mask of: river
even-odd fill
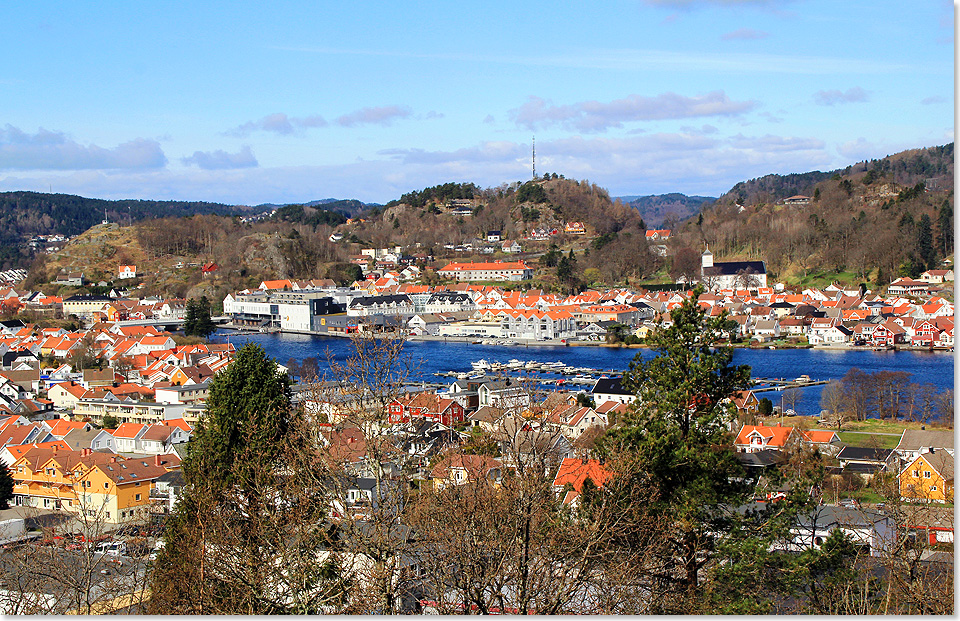
[[[883,371],[905,371],[911,374],[910,382],[921,384],[932,384],[940,391],[954,388],[954,360],[952,352],[795,349],[735,349],[733,363],[750,365],[753,377],[792,379],[806,373],[813,380],[839,380],[852,366],[868,373]],[[511,359],[551,362],[558,361],[568,365],[608,370],[626,370],[630,361],[638,354],[647,360],[655,354],[646,348],[635,349],[586,346],[508,346],[483,345],[459,342],[409,341],[403,347],[417,368],[416,380],[435,381],[454,381],[433,376],[437,372],[471,370],[471,362],[479,360],[506,362]],[[283,365],[292,358],[299,361],[312,356],[318,360],[322,375],[328,368],[328,356],[337,361],[345,360],[350,350],[350,340],[345,338],[290,334],[240,334],[220,329],[211,339],[216,342],[230,342],[239,347],[248,342],[257,342],[269,355]],[[823,385],[804,387],[795,408],[800,415],[818,415]],[[781,392],[765,392],[759,395],[769,397],[777,406]]]

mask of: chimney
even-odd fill
[[[110,458],[110,463],[117,463],[117,456],[115,455]]]
[[[88,456],[88,455],[92,454],[92,449],[90,448],[85,448],[81,450],[81,456],[84,457]]]
[[[161,466],[162,464],[161,455],[157,454],[159,455],[155,455],[155,465],[157,466]]]

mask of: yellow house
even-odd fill
[[[154,480],[168,472],[167,468],[163,466],[164,456],[154,456],[148,459],[127,459],[114,455],[109,461],[93,464],[78,478],[77,483],[81,501],[88,511],[94,511],[100,514],[106,523],[118,523],[147,518],[150,512],[150,493]]]
[[[905,500],[914,500],[926,502],[953,502],[954,472],[954,460],[952,455],[944,449],[922,453],[904,468],[899,477],[901,497]]]
[[[75,485],[78,476],[94,462],[109,459],[109,455],[102,453],[94,453],[88,449],[81,452],[54,447],[39,447],[27,452],[15,462],[10,468],[14,483],[14,496],[12,504],[16,506],[28,506],[49,509],[63,509],[76,512],[79,508]]]
[[[645,325],[641,325],[633,331],[634,336],[642,339],[646,339],[651,334],[652,330],[649,326]]]
[[[75,451],[52,448],[36,448],[13,463],[11,471],[15,483],[13,505],[83,513],[88,517],[95,517],[106,523],[116,524],[146,518],[150,510],[150,492],[156,479],[179,465],[180,461],[175,455],[155,456],[144,459],[126,459],[115,454],[94,452],[89,449]]]
[[[74,382],[62,382],[55,384],[48,389],[48,399],[52,401],[56,409],[74,410],[80,400],[87,391],[84,387]]]

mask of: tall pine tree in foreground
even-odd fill
[[[340,589],[331,585],[335,570],[319,560],[317,553],[327,542],[324,506],[308,460],[302,457],[311,454],[310,435],[305,433],[299,413],[291,408],[289,379],[258,345],[249,344],[240,349],[231,365],[216,376],[211,387],[205,417],[200,420],[183,466],[185,491],[166,527],[164,549],[157,559],[152,578],[151,612],[157,614],[308,614],[326,611],[338,600]]]
[[[682,612],[686,603],[697,595],[702,567],[710,560],[718,534],[724,532],[733,516],[730,509],[747,501],[749,489],[743,482],[743,472],[733,450],[728,425],[731,414],[726,400],[736,391],[749,388],[749,367],[732,365],[732,349],[718,345],[724,338],[725,316],[710,318],[696,301],[703,288],[698,288],[682,305],[671,312],[671,324],[648,338],[656,357],[645,362],[638,354],[622,381],[638,397],[619,425],[609,431],[600,445],[609,453],[625,452],[635,456],[636,470],[629,474],[637,484],[651,489],[651,502],[631,510],[647,512],[663,526],[664,545],[652,578],[654,596],[661,599],[659,613]]]

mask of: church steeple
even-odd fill
[[[708,268],[713,267],[713,254],[709,250],[708,244],[706,248],[701,257],[701,262],[702,268]]]

